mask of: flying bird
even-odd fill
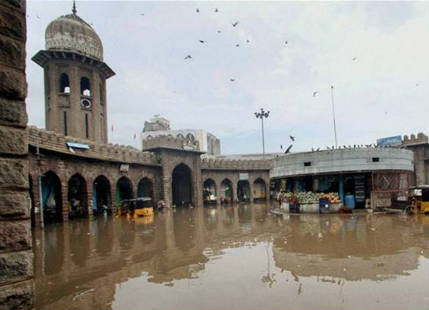
[[[295,141],[295,137],[290,135],[291,136],[289,136],[292,141]]]
[[[352,60],[352,61],[356,61],[357,59],[357,57],[353,57]]]
[[[238,47],[241,45],[237,44],[234,46]]]
[[[247,43],[250,43],[250,40],[246,40]]]
[[[221,33],[221,30],[217,30],[217,33]]]
[[[285,45],[288,45],[288,40],[286,40],[285,43]]]
[[[139,14],[142,16],[144,16],[144,13]]]
[[[40,19],[40,16],[38,15],[36,15],[37,19]]]
[[[230,78],[230,81],[233,82],[235,81],[235,78]]]
[[[286,154],[290,152],[290,151],[293,146],[292,143],[286,150],[284,153]]]
[[[196,13],[199,13],[200,11],[198,7],[196,10]]]
[[[191,55],[187,55],[184,59],[186,60],[187,59],[192,59],[192,56]]]
[[[219,11],[217,7],[214,12],[217,13]]]
[[[237,21],[234,23],[232,23],[232,26],[235,27],[237,26],[239,22]]]
[[[200,43],[205,43],[207,42],[203,40],[199,40]]]
[[[312,96],[314,97],[318,95],[318,91],[314,91]]]
[[[283,145],[280,145],[281,150],[283,150]]]

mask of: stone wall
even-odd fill
[[[0,5],[0,222],[0,309],[31,309],[33,305],[33,260],[31,236],[28,187],[28,140],[26,131],[27,119],[25,101],[27,90],[25,73],[26,11],[26,0],[1,0]]]
[[[144,179],[150,180],[153,185],[153,198],[155,202],[162,198],[161,169],[160,165],[146,165],[142,163],[126,163],[129,167],[128,171],[121,171],[121,167],[124,163],[118,161],[97,160],[70,155],[66,156],[63,154],[43,149],[39,149],[39,155],[34,147],[30,145],[30,168],[29,173],[31,181],[31,192],[33,199],[34,225],[38,226],[41,222],[41,214],[39,188],[40,177],[44,175],[48,172],[53,172],[60,179],[62,191],[62,220],[67,221],[69,217],[68,182],[73,175],[78,174],[85,180],[88,206],[87,215],[92,216],[93,196],[93,185],[98,176],[103,176],[108,180],[110,187],[109,192],[111,199],[108,207],[114,210],[116,206],[115,200],[116,186],[119,179],[123,177],[128,178],[131,184],[134,196],[137,197],[139,182]]]
[[[80,157],[91,158],[102,160],[130,163],[136,163],[148,165],[154,165],[158,164],[157,158],[155,154],[151,152],[143,152],[130,146],[107,144],[98,144],[91,141],[69,136],[66,136],[32,126],[28,128],[28,143],[32,146],[50,150],[61,153]],[[66,142],[73,142],[85,144],[89,146],[89,150],[85,150],[73,149],[73,152],[67,147]]]
[[[199,151],[200,147],[198,141],[191,141],[185,138],[177,138],[177,137],[161,135],[161,136],[152,137],[148,139],[144,139],[142,142],[143,146],[143,150],[148,150],[160,148],[172,149],[183,150],[192,150]]]
[[[404,147],[409,150],[413,151],[414,155],[414,174],[413,183],[416,185],[429,184],[429,148],[428,137],[422,133],[418,133],[417,135],[411,133],[410,137],[404,135],[402,142]]]

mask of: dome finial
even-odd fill
[[[75,0],[73,0],[73,3],[72,12],[75,16],[76,14],[77,13]]]

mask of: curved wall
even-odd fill
[[[414,171],[413,152],[405,149],[389,148],[358,148],[356,149],[341,149],[322,151],[298,153],[281,156],[273,160],[272,167],[270,171],[270,178],[286,177],[303,175],[320,174],[336,173],[358,171],[393,170]]]

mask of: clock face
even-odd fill
[[[82,99],[81,102],[81,106],[86,109],[92,108],[91,107],[91,101],[88,99]]]

